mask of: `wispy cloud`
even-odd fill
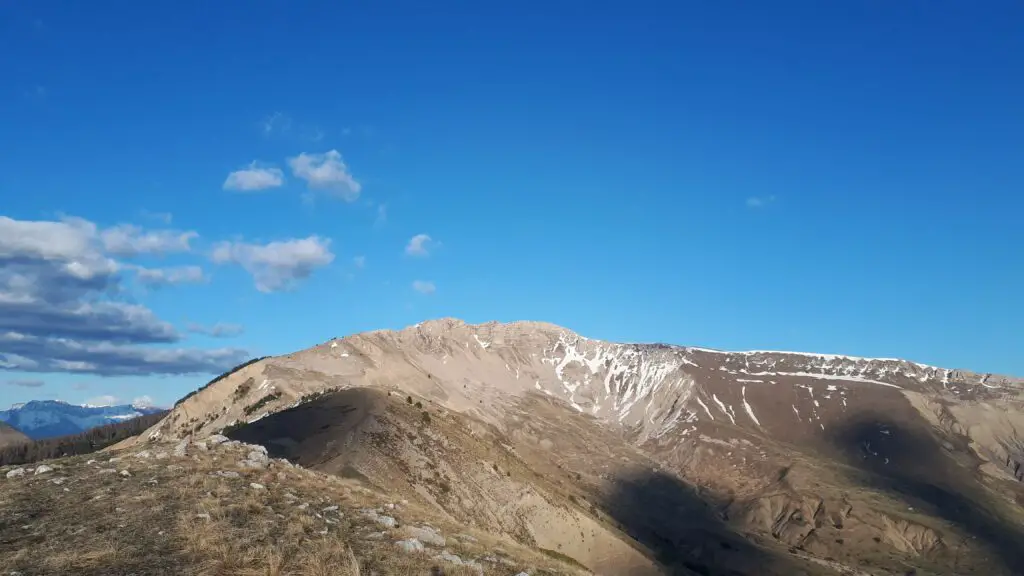
[[[72,384],[72,388],[77,391],[83,391],[89,388],[89,384],[81,382],[77,382],[77,383]]]
[[[189,252],[191,248],[190,242],[199,236],[195,231],[164,230],[155,230],[147,231],[138,226],[130,224],[121,224],[102,231],[100,236],[104,249],[111,254],[119,256],[136,256],[142,254],[160,254]]]
[[[353,263],[355,267],[361,269],[365,267],[366,263],[366,256],[357,256],[353,258]]]
[[[244,327],[238,324],[224,323],[218,322],[211,326],[206,326],[195,323],[188,323],[187,330],[192,333],[205,335],[217,338],[225,338],[234,337],[240,335],[244,332]]]
[[[36,379],[13,379],[5,381],[7,385],[12,386],[30,388],[37,388],[42,387],[46,384],[44,381]]]
[[[281,169],[270,167],[262,167],[255,160],[243,169],[230,172],[222,186],[224,190],[244,191],[242,192],[263,190],[282,186],[284,182],[284,175]]]
[[[136,278],[141,284],[152,287],[191,283],[200,283],[207,280],[202,269],[198,266],[191,265],[167,268],[149,268],[138,266],[131,267],[136,273]]]
[[[749,208],[761,208],[776,201],[776,195],[770,195],[763,197],[748,197],[746,200],[746,206]]]
[[[273,134],[286,132],[290,130],[292,123],[291,118],[287,115],[280,112],[275,112],[264,119],[261,123],[262,130],[265,136],[269,136]]]
[[[410,256],[423,257],[429,256],[430,250],[434,244],[433,240],[428,234],[422,233],[424,234],[417,234],[410,239],[405,248],[405,253]]]
[[[257,289],[262,292],[277,292],[293,288],[298,281],[309,277],[315,269],[326,266],[335,259],[330,247],[331,240],[314,235],[301,239],[292,239],[261,244],[242,242],[222,242],[216,245],[211,255],[212,261],[219,264],[235,263],[240,265],[253,276]]]
[[[377,206],[376,216],[374,222],[374,226],[380,226],[384,225],[387,221],[388,215],[387,207],[384,203]]]
[[[416,280],[412,284],[412,288],[416,291],[422,294],[429,295],[433,295],[436,291],[436,286],[432,281]]]
[[[173,215],[168,212],[156,212],[143,209],[139,212],[142,217],[161,222],[166,225],[170,225],[173,220]]]
[[[302,153],[287,160],[294,176],[307,182],[307,187],[314,191],[322,191],[350,202],[357,200],[363,186],[353,177],[338,151],[333,149],[325,153]]]

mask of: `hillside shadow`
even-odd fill
[[[320,469],[322,464],[342,458],[352,446],[352,440],[358,428],[372,423],[374,414],[380,410],[385,400],[384,395],[377,391],[355,388],[318,395],[297,406],[269,415],[254,422],[225,431],[225,435],[231,439],[251,444],[260,444],[267,448],[270,457],[285,459],[308,468]]]
[[[971,465],[978,462],[961,438],[944,443],[934,436],[926,425],[915,426],[916,422],[898,422],[876,413],[831,427],[829,440],[843,455],[846,463],[860,471],[852,479],[868,488],[885,492],[896,497],[914,509],[950,522],[990,549],[998,562],[1013,574],[1024,574],[1024,529],[999,513],[996,504],[989,499],[984,488],[975,476]],[[958,542],[945,542],[948,547],[957,548]],[[954,564],[962,558],[953,550]],[[958,464],[955,458],[974,461]]]
[[[624,532],[653,553],[657,561],[673,575],[732,576],[798,576],[805,573],[787,558],[758,547],[734,531],[725,523],[716,507],[698,495],[693,488],[671,475],[663,472],[650,472],[618,479],[616,493],[605,503],[606,510]]]

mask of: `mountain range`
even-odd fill
[[[177,442],[223,432],[309,469],[365,481],[397,495],[422,502],[453,519],[560,554],[601,574],[1024,574],[1024,513],[1022,380],[897,360],[774,351],[731,352],[660,344],[620,344],[590,339],[555,325],[533,322],[471,324],[443,318],[396,331],[374,331],[331,340],[302,351],[248,363],[182,400],[161,422],[133,441],[137,444]]]
[[[54,400],[34,400],[21,404],[17,404],[6,410],[0,410],[0,421],[16,429],[31,439],[37,440],[75,434],[103,425],[119,422],[139,416],[158,413],[163,409],[143,404],[131,404],[104,406],[76,405]]]

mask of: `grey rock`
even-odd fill
[[[118,473],[122,476],[125,477],[130,477],[132,476],[130,472],[127,470],[122,470]]]
[[[422,543],[415,539],[408,539],[404,540],[396,541],[395,544],[400,550],[406,553],[412,553],[421,552],[425,549]]]
[[[53,470],[53,467],[46,465],[41,465],[36,468],[35,473],[36,475],[40,474],[47,473]]]
[[[204,441],[199,441],[194,443],[194,445],[198,450],[203,451],[207,451],[208,449],[207,443]]]
[[[155,454],[155,458],[159,460],[162,460],[167,459],[171,456],[165,451],[160,451]]]
[[[59,477],[51,480],[52,483],[56,485],[62,485],[68,479],[65,477]]]
[[[152,453],[147,450],[143,450],[135,454],[136,457],[140,459],[148,459],[152,457]]]
[[[321,511],[325,513],[337,511],[340,507],[336,505],[334,505],[323,508]]]
[[[17,468],[7,472],[6,477],[11,478],[21,477],[25,475],[25,468]]]
[[[418,539],[426,545],[437,547],[443,547],[446,545],[446,541],[445,537],[439,534],[433,529],[426,527],[407,527],[406,530],[412,537]]]
[[[229,441],[229,438],[223,435],[219,434],[214,434],[207,439],[207,444],[211,447],[215,447],[219,445]]]
[[[397,523],[393,517],[380,515],[382,516],[376,516],[375,521],[380,525],[389,528],[393,528]]]
[[[384,532],[374,532],[369,534],[364,537],[365,540],[383,540],[385,536]]]
[[[250,488],[251,488],[255,490],[266,490],[266,488],[264,485],[257,483],[250,483]]]
[[[86,462],[86,465],[92,465],[96,463],[98,461],[94,459],[91,459]]]
[[[174,447],[173,452],[174,456],[178,457],[182,457],[186,456],[187,452],[187,448],[191,441],[187,438],[182,440]]]
[[[452,554],[446,551],[440,554],[433,557],[434,560],[439,560],[462,566],[464,564],[461,558],[457,555]]]

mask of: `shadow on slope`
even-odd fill
[[[969,450],[963,437],[944,441],[936,437],[925,422],[918,417],[897,422],[877,413],[862,416],[831,428],[830,440],[843,454],[847,463],[858,470],[853,479],[862,485],[897,497],[912,509],[950,522],[990,549],[995,557],[969,556],[961,552],[963,541],[945,542],[946,554],[952,557],[952,573],[960,574],[979,573],[970,570],[997,569],[1001,566],[1013,574],[1024,574],[1024,529],[999,511],[992,498],[976,477],[977,459]]]
[[[283,458],[307,468],[320,469],[325,462],[332,461],[337,465],[350,450],[357,436],[354,432],[361,429],[373,430],[376,424],[375,416],[383,412],[387,399],[385,393],[364,388],[355,388],[324,394],[291,408],[270,415],[255,422],[241,426],[226,432],[227,437],[247,443],[264,445],[272,458]],[[338,472],[334,469],[321,471]]]
[[[620,524],[620,528],[656,555],[656,559],[674,575],[697,574],[704,576],[798,576],[817,573],[803,568],[785,555],[763,548],[733,531],[724,521],[715,506],[696,493],[693,488],[668,473],[653,471],[619,479],[615,493],[606,503],[606,511]]]

